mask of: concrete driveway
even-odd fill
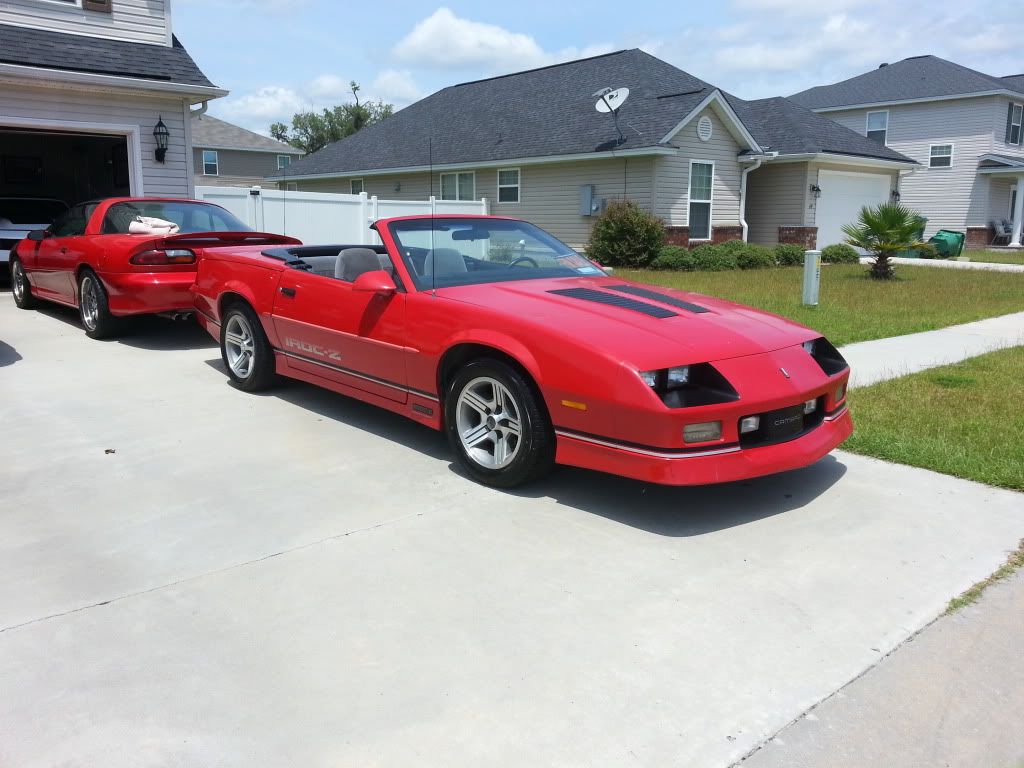
[[[563,468],[541,484],[516,494],[485,489],[455,473],[443,436],[390,414],[305,385],[291,383],[268,395],[248,395],[229,387],[215,346],[195,327],[150,320],[121,341],[92,342],[67,311],[22,312],[0,294],[0,691],[0,765],[10,766],[521,766],[727,766],[873,663],[940,612],[948,598],[994,570],[1024,533],[1020,495],[837,452],[809,469],[748,483],[693,489],[669,489]]]

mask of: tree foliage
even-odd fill
[[[894,274],[893,266],[890,260],[897,252],[916,248],[926,245],[920,239],[921,221],[920,214],[898,203],[884,203],[874,208],[862,207],[857,222],[843,226],[842,230],[847,238],[847,244],[867,250],[873,258],[869,271],[871,277],[877,279],[891,279]]]
[[[303,111],[293,115],[290,128],[283,123],[273,123],[270,127],[271,136],[302,150],[309,155],[329,144],[351,135],[365,127],[379,122],[393,114],[394,106],[381,101],[360,102],[358,95],[360,86],[353,80],[350,85],[354,101],[319,111]]]

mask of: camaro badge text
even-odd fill
[[[786,369],[782,367],[779,368],[780,372],[786,377],[784,378],[791,379],[790,375]]]

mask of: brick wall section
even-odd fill
[[[990,226],[984,227],[966,227],[966,235],[965,248],[983,248],[987,246],[991,243],[995,233],[994,229]]]
[[[689,228],[686,226],[666,226],[666,243],[670,245],[680,246],[688,249],[690,245],[689,238]]]
[[[778,229],[778,242],[781,244],[794,244],[799,245],[806,250],[812,250],[816,248],[817,232],[817,227],[780,226]]]
[[[734,240],[742,240],[743,232],[741,226],[714,226],[712,229],[712,243],[717,244]]]

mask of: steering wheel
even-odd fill
[[[513,260],[508,266],[513,267],[521,263],[528,263],[535,268],[539,268],[539,264],[531,257],[522,256]]]

